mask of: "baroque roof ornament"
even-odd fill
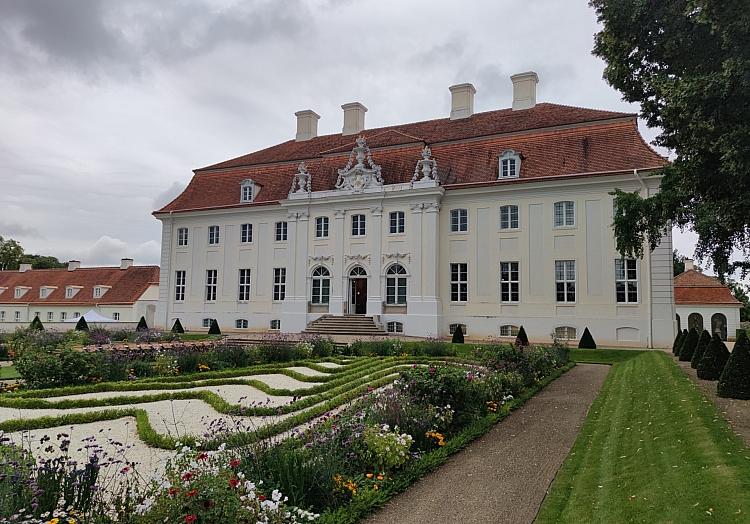
[[[431,149],[426,144],[421,153],[422,157],[423,158],[416,163],[414,174],[411,181],[411,184],[428,182],[437,182],[437,161],[431,158]]]
[[[351,152],[347,165],[342,169],[338,169],[338,176],[335,189],[351,191],[355,193],[359,193],[366,189],[383,187],[383,180],[381,174],[381,167],[373,162],[369,148],[364,137],[360,136],[356,141],[356,145]]]
[[[311,175],[308,171],[303,160],[298,166],[298,173],[294,175],[291,188],[288,195],[299,195],[310,194],[311,190]]]

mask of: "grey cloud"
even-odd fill
[[[0,221],[0,235],[6,238],[19,237],[41,237],[40,232],[35,228],[27,226],[17,223]]]
[[[169,187],[160,193],[154,198],[152,207],[156,210],[160,209],[165,205],[173,200],[185,189],[185,184],[177,182],[173,182]]]

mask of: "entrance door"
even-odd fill
[[[367,292],[367,278],[352,278],[350,281],[350,312],[357,314],[366,314]]]

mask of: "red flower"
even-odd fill
[[[229,479],[229,483],[230,487],[235,488],[239,485],[240,481],[235,477],[231,477],[233,478]]]
[[[202,452],[197,456],[197,460],[198,460],[202,461],[207,459],[208,458],[208,454],[206,452]]]
[[[123,468],[120,471],[121,474],[126,474],[131,469],[127,466]]]
[[[191,524],[197,521],[197,516],[193,514],[188,514],[190,515],[186,515],[185,519],[185,523],[187,524]]]
[[[168,491],[169,496],[173,497],[179,493],[179,489],[175,487],[171,487]]]
[[[259,501],[263,502],[264,501],[266,500],[266,496],[265,496],[261,494],[261,495],[258,496]]]
[[[193,489],[191,490],[186,492],[186,496],[188,497],[192,497],[196,495],[197,495],[198,491],[197,489]]]
[[[183,481],[189,481],[194,477],[194,473],[192,472],[186,472],[181,477]]]
[[[232,459],[229,464],[231,468],[236,469],[240,464],[240,459]]]

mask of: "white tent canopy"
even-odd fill
[[[83,315],[87,323],[117,323],[118,321],[111,319],[113,318],[106,317],[100,314],[96,311],[92,309]],[[70,323],[77,323],[81,317],[75,317],[73,318],[67,319],[63,322]]]

